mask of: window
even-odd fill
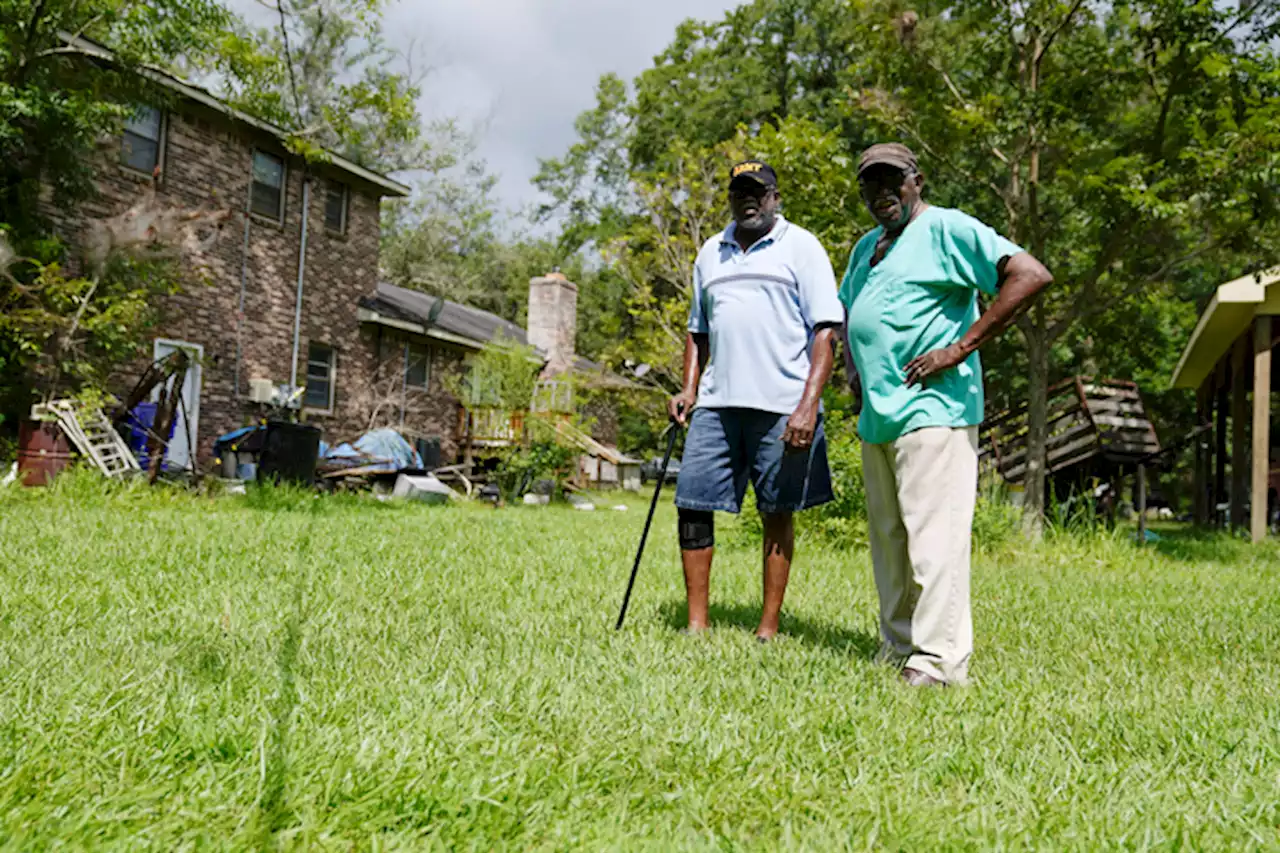
[[[332,410],[334,398],[334,381],[336,354],[332,348],[323,344],[313,343],[309,345],[304,400],[304,407],[313,409]]]
[[[251,198],[251,212],[278,221],[283,220],[283,208],[285,176],[285,167],[282,158],[256,150],[253,154]]]
[[[347,186],[337,182],[330,181],[326,183],[325,206],[325,226],[328,230],[341,234],[346,233],[348,198]]]
[[[405,384],[409,387],[424,389],[429,388],[431,351],[426,345],[408,342],[405,346]]]
[[[160,165],[164,123],[161,111],[153,107],[140,106],[136,108],[133,114],[126,120],[122,140],[121,161],[126,167],[151,174]]]

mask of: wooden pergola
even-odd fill
[[[1271,437],[1272,396],[1280,387],[1272,368],[1273,354],[1280,340],[1280,324],[1272,319],[1280,313],[1280,267],[1219,285],[1186,345],[1173,376],[1173,387],[1197,391],[1198,422],[1208,425],[1207,439],[1195,443],[1195,519],[1201,524],[1226,522],[1232,528],[1243,527],[1248,506],[1250,531],[1254,543],[1266,538],[1268,527],[1268,500],[1280,482],[1280,469]],[[1223,520],[1218,508],[1226,504],[1227,516]]]

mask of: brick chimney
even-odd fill
[[[529,343],[546,353],[548,360],[543,376],[559,374],[571,368],[575,357],[576,315],[578,287],[557,271],[530,280],[527,326],[527,338]]]

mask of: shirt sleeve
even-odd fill
[[[687,328],[689,332],[696,334],[709,334],[709,326],[705,311],[703,295],[703,279],[699,264],[695,262],[693,270],[693,277],[692,298]]]
[[[816,237],[810,235],[801,247],[796,269],[799,288],[801,313],[807,326],[811,329],[820,324],[841,324],[844,319],[844,309],[840,302],[833,269],[828,255]]]
[[[1023,249],[977,219],[963,214],[948,218],[943,235],[943,255],[949,268],[953,281],[975,288],[989,295],[996,295],[999,277],[998,266],[1002,259],[1022,253]]]

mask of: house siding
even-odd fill
[[[304,163],[286,155],[284,218],[278,223],[251,215],[246,245],[243,216],[233,217],[218,244],[206,255],[206,273],[200,277],[187,269],[182,291],[162,299],[159,322],[147,336],[200,344],[204,349],[197,460],[208,466],[215,437],[261,417],[261,407],[248,402],[249,379],[266,378],[279,385],[290,381],[299,253],[301,246]],[[333,347],[338,355],[333,413],[306,412],[306,420],[322,428],[325,442],[341,441],[358,436],[363,419],[353,404],[354,392],[373,372],[374,353],[357,318],[358,299],[376,289],[381,201],[376,190],[349,181],[349,210],[345,234],[327,232],[324,223],[324,177],[343,178],[318,167],[312,180],[298,363],[298,383],[305,383],[308,346],[312,340]],[[249,193],[253,152],[256,147],[285,157],[277,141],[193,104],[167,111],[162,177],[156,193],[162,202],[189,208],[245,209]],[[98,196],[71,209],[46,208],[59,230],[73,245],[89,219],[108,217],[125,210],[147,191],[150,179],[118,164],[118,146],[106,149],[97,175]],[[145,357],[121,371],[113,384],[116,393],[126,393],[149,361],[150,345]],[[243,329],[236,328],[243,270],[244,284]],[[240,344],[239,390],[236,386],[237,340]]]
[[[363,337],[374,366],[372,387],[376,396],[387,400],[377,425],[393,426],[410,438],[440,439],[442,465],[458,460],[463,450],[463,405],[450,389],[463,372],[467,350],[415,335],[369,324],[364,330]],[[403,348],[406,343],[427,347],[430,357],[429,377],[426,388],[405,388],[401,397],[400,384],[403,373]],[[367,404],[360,407],[368,426],[370,409]]]

